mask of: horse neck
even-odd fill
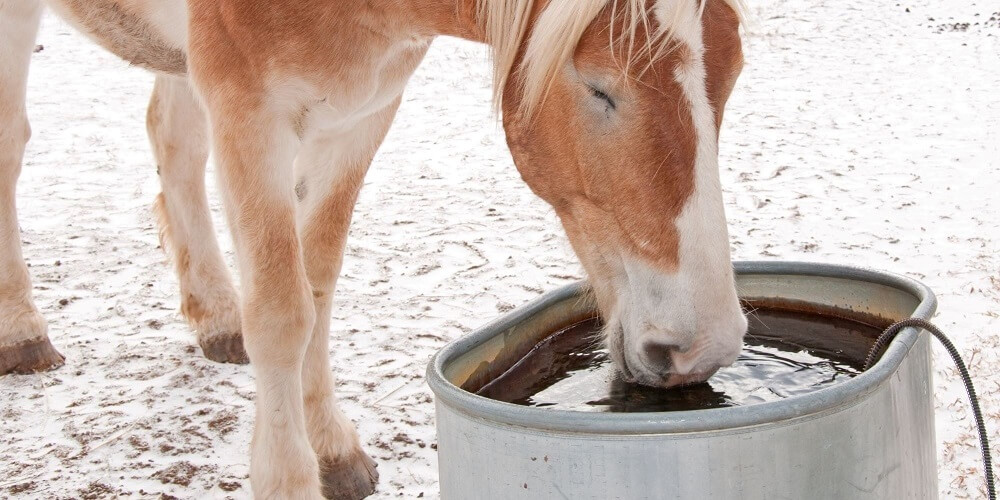
[[[408,19],[413,20],[425,34],[452,36],[478,42],[485,42],[485,37],[483,31],[476,20],[477,3],[481,0],[400,0],[404,8],[399,12],[404,12]]]

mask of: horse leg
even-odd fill
[[[364,176],[391,123],[399,104],[399,100],[359,124],[348,133],[325,135],[307,139],[296,162],[297,192],[299,199],[299,222],[307,274],[312,290],[316,314],[316,321],[307,350],[302,374],[307,428],[312,446],[318,456],[324,495],[328,498],[351,500],[361,499],[373,493],[378,477],[374,461],[362,450],[355,427],[338,408],[334,392],[335,384],[330,365],[328,345],[332,302],[336,281],[341,271],[342,259],[353,210]]]
[[[157,75],[147,114],[147,130],[157,164],[162,190],[153,206],[160,226],[161,245],[171,254],[179,280],[181,295],[181,311],[195,330],[205,356],[216,362],[246,363],[247,359],[242,340],[238,297],[217,243],[205,189],[204,176],[209,150],[207,119],[186,78]]]
[[[303,406],[302,373],[303,360],[315,320],[313,300],[303,261],[296,225],[295,190],[292,167],[300,143],[293,126],[293,112],[273,104],[277,101],[262,87],[227,88],[210,80],[201,89],[210,119],[216,161],[219,169],[220,185],[239,263],[242,291],[242,326],[244,345],[256,376],[255,419],[250,465],[251,485],[256,498],[321,499],[318,462],[308,440]]]
[[[63,364],[64,358],[52,346],[47,333],[47,324],[32,302],[30,277],[22,255],[15,199],[16,182],[20,172],[25,146],[31,134],[25,107],[26,85],[30,58],[34,48],[42,7],[38,0],[0,0],[0,375],[8,373],[27,373],[55,368]]]

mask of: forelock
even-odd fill
[[[626,73],[636,60],[650,64],[669,52],[676,31],[682,41],[685,23],[699,22],[705,0],[655,0],[651,3],[646,0],[549,0],[535,20],[530,19],[538,0],[479,0],[478,9],[479,22],[492,49],[494,65],[494,107],[500,109],[503,94],[509,84],[520,85],[520,112],[530,116],[542,103],[558,73],[571,58],[585,31],[605,9],[611,9],[611,23],[606,30],[613,53],[626,56],[618,61],[622,71]],[[739,14],[743,11],[741,0],[723,0]],[[525,42],[524,56],[518,64],[517,55]],[[635,46],[638,39],[646,40],[642,46]],[[693,19],[691,12],[698,12]],[[624,27],[616,31],[615,26]]]

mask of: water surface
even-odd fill
[[[601,325],[597,319],[581,322],[546,338],[508,371],[479,390],[478,394],[498,400],[522,405],[581,411],[620,412],[664,412],[750,405],[804,394],[845,381],[860,373],[866,354],[882,329],[856,321],[834,317],[775,309],[756,309],[749,319],[749,329],[742,354],[733,366],[721,369],[705,383],[680,388],[660,389],[624,382],[616,372],[607,351],[596,338]]]

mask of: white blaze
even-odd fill
[[[736,295],[729,246],[729,240],[719,177],[717,134],[714,112],[707,95],[701,15],[694,0],[660,0],[653,11],[662,26],[670,26],[673,39],[684,46],[690,54],[676,69],[674,75],[690,106],[697,144],[694,165],[694,190],[675,223],[680,237],[678,273],[671,275],[657,271],[633,258],[625,260],[628,279],[627,299],[621,319],[625,330],[634,332],[632,339],[626,339],[625,354],[631,367],[637,361],[643,341],[657,339],[678,345],[678,351],[672,355],[673,372],[683,375],[709,372],[721,365],[731,364],[739,353],[746,324]]]

